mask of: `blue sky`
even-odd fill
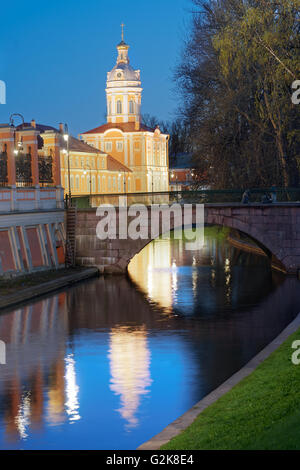
[[[105,84],[107,72],[113,68],[116,60],[116,46],[121,37],[120,23],[125,22],[125,40],[130,46],[130,58],[132,66],[141,70],[143,93],[142,112],[158,116],[161,119],[172,119],[176,108],[176,99],[175,86],[172,80],[174,68],[179,59],[190,16],[191,4],[190,0],[153,0],[149,2],[142,0],[85,0],[54,0],[45,2],[33,0],[30,2],[18,0],[1,5],[0,52],[0,80],[6,81],[7,91],[7,105],[0,105],[0,123],[8,122],[10,114],[14,112],[22,113],[27,121],[34,118],[41,123],[55,125],[59,122],[68,122],[69,127],[74,134],[85,131],[103,123],[105,118]]]

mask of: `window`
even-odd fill
[[[102,167],[104,170],[105,166],[105,158],[103,158],[102,161]]]
[[[111,101],[109,101],[108,110],[109,115],[111,115],[112,111],[112,108]]]
[[[117,103],[117,114],[122,114],[122,104],[121,100],[118,100]]]
[[[121,152],[122,150],[123,152],[123,142],[117,142],[117,151]]]
[[[65,175],[65,189],[68,188],[68,175]]]
[[[103,176],[102,179],[102,192],[105,192],[105,176]]]
[[[71,189],[74,189],[74,177],[75,176],[71,175],[70,180]]]
[[[115,192],[116,188],[116,178],[114,175],[113,180],[113,189]]]
[[[75,186],[76,190],[79,190],[80,188],[79,176],[77,175],[76,174],[75,182]]]
[[[108,152],[112,151],[112,142],[106,142],[105,147],[107,152]]]
[[[92,192],[95,193],[96,191],[96,181],[95,176],[92,176]]]
[[[81,161],[81,167],[84,168],[84,159],[82,156]]]
[[[108,180],[108,189],[110,192],[111,188],[111,178],[109,175]]]
[[[134,114],[134,104],[133,100],[130,100],[129,105],[129,112],[130,114]]]
[[[98,174],[98,191],[100,194],[101,190],[101,178]]]

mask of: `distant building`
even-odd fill
[[[171,191],[177,191],[188,190],[195,181],[195,171],[192,167],[192,154],[188,153],[177,154],[176,159],[170,160],[170,178],[169,183]]]
[[[141,101],[142,93],[140,71],[132,68],[129,62],[128,52],[129,47],[124,41],[122,35],[122,40],[117,47],[118,54],[116,66],[107,75],[106,95],[107,99],[107,123],[81,134],[80,138],[89,145],[102,152],[113,157],[120,167],[120,175],[116,183],[110,182],[109,188],[102,187],[99,192],[122,192],[125,187],[127,193],[161,191],[168,191],[169,187],[168,168],[169,163],[168,150],[169,135],[162,133],[159,128],[151,129],[141,123]],[[122,185],[122,177],[127,181]],[[126,175],[122,176],[126,168]]]

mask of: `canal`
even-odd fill
[[[159,432],[244,365],[279,333],[300,312],[300,290],[298,281],[271,270],[267,257],[251,251],[245,241],[237,244],[224,228],[208,227],[205,234],[205,247],[199,252],[186,251],[184,241],[159,239],[148,245],[130,264],[128,276],[104,277],[91,280],[0,314],[0,339],[6,343],[6,365],[0,365],[0,449],[134,449]]]

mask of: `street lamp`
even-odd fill
[[[68,181],[69,191],[68,195],[69,199],[69,203],[71,203],[71,196],[72,198],[71,191],[70,167],[69,148],[69,142],[70,138],[68,130],[68,126],[69,125],[65,124],[64,129],[64,134],[63,136],[64,140],[67,144],[67,148],[66,153],[67,151],[68,170]]]
[[[92,183],[92,178],[91,174],[92,170],[90,166],[88,165],[85,166],[90,170],[90,182],[89,180],[90,186],[90,197],[92,194],[92,185],[91,187]],[[84,175],[88,174],[87,173],[86,169],[84,172]]]
[[[148,169],[148,174],[150,175],[149,171],[150,172],[151,170],[151,177],[152,189],[152,193],[154,192],[154,188],[153,173],[153,169],[151,168]]]
[[[119,171],[119,176],[121,179],[122,173],[120,172],[123,172],[123,176],[124,180],[123,185],[124,194],[126,194],[126,179],[125,170],[121,169]]]

